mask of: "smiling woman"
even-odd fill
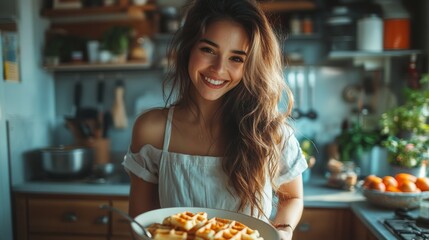
[[[169,49],[169,56],[172,56],[165,86],[170,88],[166,95],[168,105],[164,108],[149,110],[135,120],[130,148],[123,163],[131,178],[130,205],[130,216],[136,216],[144,212],[158,208],[177,207],[202,207],[243,213],[270,223],[276,227],[283,240],[290,240],[303,211],[303,191],[301,174],[308,166],[288,120],[294,100],[283,78],[280,46],[270,24],[255,0],[194,0],[189,4],[183,26],[176,34]],[[274,191],[279,199],[275,216],[271,218]],[[280,113],[279,104],[281,96],[286,96],[289,101]]]

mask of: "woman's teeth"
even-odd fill
[[[212,78],[205,77],[205,80],[210,83],[214,85],[220,85],[224,83],[224,81],[211,79]]]

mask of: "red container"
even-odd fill
[[[386,51],[387,50],[410,49],[410,23],[409,19],[403,18],[405,19],[384,19],[384,32],[383,39],[384,37],[383,46]]]

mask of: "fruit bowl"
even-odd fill
[[[429,191],[419,192],[384,192],[376,190],[369,189],[363,188],[361,193],[364,195],[368,202],[376,206],[384,208],[395,209],[403,208],[410,209],[418,208],[421,200],[425,198],[429,198]]]

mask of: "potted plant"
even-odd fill
[[[354,123],[351,128],[346,129],[338,136],[336,140],[338,144],[339,152],[339,157],[342,162],[353,161],[360,165],[359,162],[362,158],[364,154],[370,150],[375,146],[379,144],[381,137],[378,131],[372,130],[367,130],[363,129],[359,123]]]
[[[114,26],[106,31],[103,35],[101,48],[104,50],[108,50],[112,55],[112,62],[119,62],[121,63],[126,62],[128,50],[129,50],[129,43],[131,30],[129,27],[119,26]]]
[[[44,52],[44,63],[47,65],[57,65],[60,63],[61,51],[64,45],[64,41],[62,36],[57,35],[53,35],[48,38],[45,45]]]
[[[406,88],[405,93],[406,99],[405,103],[382,114],[380,120],[381,134],[386,137],[382,144],[388,152],[388,161],[392,168],[393,174],[400,171],[412,173],[416,175],[424,175],[428,158],[429,142],[429,124],[428,120],[429,114],[429,88],[413,89]],[[425,74],[420,81],[422,87],[429,82],[429,75]]]

